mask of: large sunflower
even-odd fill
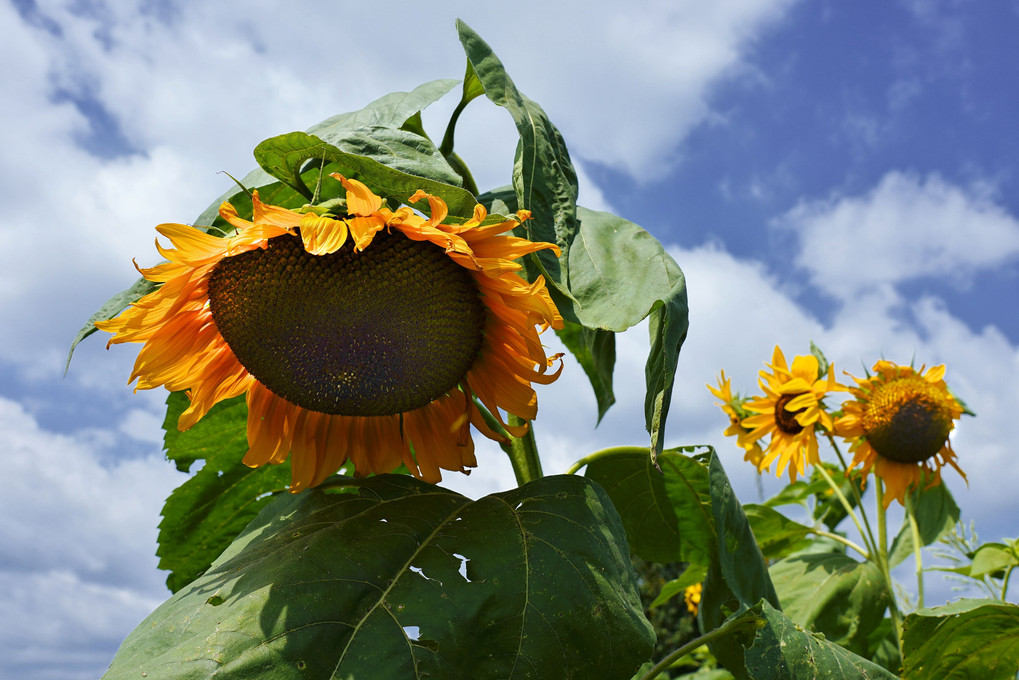
[[[521,436],[527,427],[507,425],[499,410],[530,420],[536,416],[537,400],[531,383],[551,383],[562,371],[546,372],[560,356],[547,357],[535,328],[561,327],[562,321],[540,276],[532,285],[519,276],[518,257],[555,246],[505,234],[530,214],[520,210],[516,219],[485,225],[486,210],[478,204],[472,218],[460,224],[446,223],[447,207],[441,199],[418,191],[407,202],[429,201],[428,219],[405,206],[393,211],[363,183],[334,174],[346,190],[345,208],[338,215],[299,212],[263,203],[254,192],[252,221],[243,220],[231,204],[223,203],[219,215],[237,230],[223,239],[186,225],[164,224],[156,228],[174,247],[155,246],[168,262],[140,271],[148,280],[163,284],[115,318],[95,325],[114,334],[109,343],[144,342],[130,379],[141,389],[187,390],[191,404],[177,422],[181,431],[190,428],[219,401],[246,393],[248,412],[246,465],[281,463],[291,454],[293,492],[318,484],[350,459],[358,475],[389,472],[403,463],[420,479],[439,482],[439,468],[464,472],[477,465],[469,425],[494,441],[506,438],[488,425],[474,402],[475,396],[512,436]]]
[[[727,436],[737,436],[739,445],[745,450],[744,460],[749,462],[760,470],[768,468],[759,466],[765,454],[757,441],[747,441],[743,438],[749,431],[741,425],[741,419],[747,416],[744,404],[746,400],[732,394],[731,385],[731,379],[726,377],[722,370],[716,389],[709,384],[705,385],[713,395],[720,400],[717,404],[730,419],[730,424],[723,434]]]
[[[893,498],[904,504],[905,494],[926,479],[928,488],[941,482],[941,467],[948,463],[966,479],[958,464],[948,436],[965,410],[949,391],[943,379],[946,370],[943,365],[930,368],[925,372],[883,360],[873,365],[874,375],[863,379],[852,376],[858,385],[848,390],[856,398],[842,403],[843,415],[836,420],[836,433],[850,441],[854,457],[850,467],[861,466],[864,476],[873,469],[886,485],[883,505],[887,508]]]
[[[792,481],[805,472],[807,465],[819,463],[816,425],[832,432],[834,423],[820,400],[829,392],[847,389],[834,380],[834,368],[829,366],[826,376],[819,376],[819,362],[813,355],[796,356],[790,369],[780,348],[776,345],[771,365],[772,373],[761,370],[759,384],[766,395],[743,404],[745,409],[756,414],[742,420],[741,425],[747,432],[739,436],[739,444],[745,448],[765,436],[770,435],[770,441],[757,466],[759,471],[767,469],[773,461],[777,461],[776,476],[782,476],[787,466]]]

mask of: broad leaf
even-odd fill
[[[611,455],[599,457],[587,465],[585,476],[599,483],[609,495],[622,519],[631,551],[646,560],[663,563],[683,561],[701,565],[709,564],[715,545],[714,522],[711,511],[707,469],[703,464],[682,454],[678,449],[665,451],[659,459],[661,470],[656,469],[651,462],[648,448],[626,447],[615,450]]]
[[[1019,566],[1019,562],[1014,547],[1001,543],[988,543],[982,545],[975,551],[969,573],[971,577],[979,579],[986,575],[996,578],[1004,578],[1006,570]]]
[[[792,520],[770,507],[763,505],[747,504],[743,506],[754,535],[764,557],[770,560],[779,559],[805,547],[811,542],[806,538],[812,533],[811,529]]]
[[[765,626],[760,629],[752,643],[745,650],[745,676],[755,680],[801,680],[807,678],[829,678],[833,680],[894,680],[895,676],[885,669],[819,636],[806,632],[781,612],[774,608],[765,600],[741,616],[756,616],[764,618]]]
[[[197,460],[205,460],[199,471],[173,491],[164,504],[159,530],[157,554],[160,568],[170,571],[166,582],[171,591],[176,592],[202,574],[271,499],[271,495],[285,491],[290,480],[290,463],[253,469],[242,464],[241,460],[247,451],[247,409],[243,395],[215,405],[196,425],[185,432],[177,430],[177,420],[188,404],[187,396],[180,392],[170,394],[167,401],[168,408],[164,425],[167,456],[185,473]]]
[[[870,562],[861,563],[843,554],[818,554],[795,555],[779,561],[770,567],[769,574],[783,605],[783,611],[792,620],[810,631],[823,633],[828,639],[858,654],[865,655],[869,652],[868,638],[881,623],[889,601],[880,571]]]
[[[410,92],[393,92],[383,96],[357,111],[338,114],[324,120],[307,129],[308,133],[334,144],[340,143],[350,134],[362,128],[388,127],[394,129],[403,127],[407,121],[452,90],[460,82],[455,79],[441,79],[422,84]]]
[[[105,680],[201,678],[369,678],[376,680],[415,678],[541,678],[590,677],[627,679],[650,655],[655,638],[640,605],[621,524],[603,490],[581,477],[547,477],[520,488],[472,501],[456,493],[403,476],[384,475],[356,482],[357,493],[332,493],[319,490],[277,497],[205,574],[162,605],[125,640]]]
[[[910,680],[962,680],[973,678],[984,680],[1012,680],[1019,671],[1019,606],[994,600],[963,600],[945,606],[922,609],[906,617],[903,624],[903,678]]]
[[[400,129],[378,127],[360,129],[346,135],[341,146],[331,144],[316,136],[301,132],[293,132],[268,139],[257,145],[254,152],[257,162],[265,170],[308,198],[314,193],[306,186],[300,175],[308,161],[320,161],[336,163],[348,177],[355,177],[366,184],[378,195],[404,202],[419,189],[442,198],[447,204],[450,214],[466,218],[472,215],[476,203],[473,194],[457,186],[461,179],[444,161],[428,140]],[[428,204],[422,201],[417,207],[425,211]]]
[[[488,99],[509,112],[514,121],[520,138],[513,170],[513,184],[520,207],[532,211],[532,219],[523,224],[530,240],[556,243],[562,249],[562,261],[548,251],[542,251],[535,256],[548,276],[548,283],[569,297],[566,274],[561,265],[566,259],[578,227],[576,209],[578,187],[576,175],[562,136],[538,104],[530,100],[518,90],[499,59],[484,40],[461,20],[456,20],[458,34],[468,60]]]
[[[939,484],[924,490],[913,491],[913,505],[916,511],[916,518],[922,545],[929,545],[951,531],[959,520],[960,510],[950,492],[945,484]],[[899,533],[893,541],[889,553],[889,565],[895,566],[913,555],[913,536],[908,523],[905,519]]]

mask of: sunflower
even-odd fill
[[[924,371],[882,360],[873,365],[874,376],[861,379],[852,376],[858,385],[848,390],[855,399],[842,403],[843,415],[836,420],[836,433],[851,443],[850,451],[855,455],[849,468],[860,466],[865,476],[873,469],[886,485],[884,504],[886,509],[893,498],[904,504],[905,494],[928,479],[925,489],[941,483],[941,468],[946,464],[951,465],[965,480],[965,475],[956,463],[956,457],[948,436],[965,410],[949,391],[944,381],[945,368],[942,364]]]
[[[791,481],[805,472],[807,465],[819,463],[816,425],[832,432],[834,423],[821,401],[828,392],[846,390],[844,386],[835,381],[833,367],[829,365],[826,377],[820,375],[818,360],[812,355],[796,356],[790,369],[780,348],[776,346],[770,366],[773,372],[761,371],[759,383],[766,396],[748,401],[743,408],[755,414],[743,419],[740,425],[748,431],[738,437],[739,444],[745,448],[765,436],[770,434],[770,441],[763,456],[757,464],[759,472],[766,469],[777,459],[777,476],[781,477],[788,465]]]
[[[748,431],[741,424],[741,419],[748,416],[744,407],[745,399],[741,399],[738,395],[733,397],[731,389],[731,381],[722,370],[718,383],[718,388],[713,387],[709,384],[705,386],[714,396],[721,401],[716,403],[730,419],[730,426],[723,432],[727,436],[736,436],[741,447],[745,450],[744,459],[760,469],[760,463],[764,456],[764,452],[756,441],[746,442],[741,439]]]
[[[174,247],[155,246],[168,261],[139,272],[160,286],[113,319],[95,325],[114,334],[108,343],[143,342],[130,379],[141,389],[186,390],[191,402],[177,423],[181,431],[190,428],[218,402],[245,393],[248,407],[246,466],[292,461],[292,492],[317,485],[350,459],[357,475],[390,472],[402,463],[416,476],[432,483],[441,480],[440,469],[467,472],[477,464],[469,426],[495,441],[525,434],[528,425],[510,426],[499,410],[532,421],[538,402],[531,383],[550,384],[563,370],[547,371],[562,355],[547,357],[538,333],[563,324],[542,277],[529,285],[519,274],[518,257],[557,246],[505,234],[530,215],[523,210],[510,220],[485,225],[486,209],[476,205],[472,218],[460,224],[447,223],[448,208],[442,200],[418,190],[406,203],[429,202],[427,219],[406,206],[393,211],[363,183],[334,174],[346,190],[345,207],[335,216],[316,208],[302,213],[263,203],[254,191],[252,221],[242,219],[233,205],[223,202],[218,213],[237,231],[222,238],[182,224],[164,224],[156,228]],[[499,421],[505,433],[487,425],[475,398]]]
[[[692,616],[697,616],[702,594],[702,584],[698,583],[687,587],[684,592],[684,601],[688,611]]]

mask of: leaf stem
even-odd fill
[[[748,616],[737,618],[724,623],[719,627],[693,640],[673,651],[642,676],[639,680],[653,680],[666,671],[675,662],[699,647],[726,635],[744,630],[755,630],[765,626],[765,619],[755,616]]]
[[[509,424],[513,426],[528,424],[528,428],[524,436],[511,438],[509,444],[503,447],[508,453],[518,486],[521,486],[544,476],[542,470],[541,464],[533,431],[533,423],[509,413]]]
[[[868,560],[871,560],[871,554],[867,549],[844,537],[838,534],[819,529],[814,529],[810,529],[811,533],[834,540],[853,549],[863,557]]]
[[[872,555],[874,551],[873,536],[868,537],[870,532],[865,532],[863,527],[857,514],[841,490],[839,486],[832,478],[823,465],[816,465],[815,468],[826,481],[842,505],[847,514],[853,521],[862,538],[867,545],[868,552]]]
[[[862,521],[870,540],[868,544],[872,547],[875,545],[874,536],[868,517],[862,502],[862,497],[856,483],[850,483],[850,487],[857,505],[861,510]],[[849,468],[832,434],[828,433],[828,439],[839,460],[844,472],[848,475]]]
[[[601,458],[619,454],[633,453],[648,454],[648,449],[634,446],[620,446],[616,447],[611,447],[594,452],[582,458],[574,463],[564,474],[575,474],[582,468],[592,462]]]
[[[1011,565],[1008,569],[1004,578],[1000,598],[1003,602],[1007,602],[1006,597],[1007,589],[1009,585],[1010,578],[1012,573],[1015,568],[1015,565]]]
[[[922,545],[918,525],[915,514],[915,506],[912,493],[908,491],[905,495],[906,515],[909,525],[913,541],[913,545],[918,591],[918,607],[923,609],[924,605],[924,586],[922,556]]]

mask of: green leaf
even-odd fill
[[[403,127],[407,121],[452,90],[460,82],[455,79],[441,79],[424,83],[410,92],[393,92],[380,97],[358,111],[338,114],[324,120],[307,129],[307,133],[317,136],[330,143],[338,144],[350,134],[362,128],[388,127],[394,129]]]
[[[608,497],[597,485],[576,476],[547,477],[520,488],[474,500],[406,476],[384,475],[355,482],[358,493],[307,492],[275,498],[204,575],[169,599],[127,636],[104,679],[113,680],[200,678],[369,678],[376,680],[415,678],[629,678],[651,654],[655,636],[642,611],[621,525]]]
[[[913,500],[920,537],[923,546],[929,545],[953,530],[960,517],[960,510],[950,492],[945,484],[939,484],[924,490],[913,491]],[[893,567],[914,554],[913,537],[908,522],[904,520],[902,528],[893,541],[889,553],[889,565]]]
[[[829,488],[826,482],[822,480],[818,481],[813,481],[809,484],[803,480],[799,480],[786,485],[775,495],[765,501],[763,505],[770,507],[776,507],[794,504],[806,507],[808,499],[820,491]]]
[[[594,390],[597,403],[599,424],[604,415],[615,401],[613,390],[613,373],[615,362],[615,334],[609,331],[588,328],[582,325],[567,321],[562,329],[556,330],[556,334],[577,360],[585,372]]]
[[[1004,571],[1009,568],[1019,566],[1019,560],[1011,547],[1001,543],[988,543],[980,546],[976,551],[969,569],[969,575],[974,578],[980,578],[986,575],[996,578],[1004,578]]]
[[[98,331],[94,323],[104,321],[116,316],[134,302],[156,289],[156,285],[141,277],[128,288],[114,295],[108,300],[93,314],[89,318],[76,335],[71,344],[65,364],[65,376],[69,367],[75,348],[85,338]]]
[[[569,297],[566,275],[560,263],[566,259],[577,230],[576,202],[578,190],[577,177],[561,134],[540,107],[521,93],[507,74],[502,63],[483,39],[460,19],[456,21],[457,30],[468,60],[488,99],[509,112],[513,119],[520,137],[513,172],[513,184],[520,206],[532,212],[532,219],[523,224],[530,240],[555,243],[561,248],[563,260],[558,260],[549,250],[534,254],[550,284]]]
[[[861,563],[843,554],[819,554],[793,555],[777,562],[770,567],[769,573],[783,606],[784,613],[796,623],[814,632],[822,633],[830,640],[858,654],[865,655],[869,652],[868,638],[881,623],[889,601],[880,571],[870,562]]]
[[[255,147],[255,159],[264,170],[310,199],[312,194],[299,175],[308,161],[321,159],[339,164],[349,178],[355,177],[366,184],[378,195],[404,202],[419,189],[442,198],[447,204],[451,215],[467,218],[473,215],[475,200],[472,194],[459,187],[460,178],[441,157],[428,140],[399,129],[376,127],[351,132],[344,138],[342,149],[316,136],[301,132],[294,132],[267,139]],[[441,160],[441,167],[434,164],[436,158]],[[419,207],[426,210],[424,202]]]
[[[811,529],[792,520],[767,505],[745,504],[743,507],[758,545],[764,557],[769,560],[779,559],[805,547],[811,542],[806,538],[812,533]]]
[[[994,600],[980,600],[970,599],[938,607],[922,609],[906,617],[903,624],[903,649],[904,663],[903,678],[910,680],[962,680],[970,678],[985,680],[1012,680],[1019,671],[1019,606]]]
[[[649,316],[650,349],[645,370],[646,385],[645,418],[654,455],[661,453],[664,445],[664,427],[669,408],[680,348],[685,340],[689,323],[685,278],[679,267],[656,239],[637,225],[611,214],[579,208],[580,228],[568,256],[569,288],[578,303],[572,307],[578,321],[588,327],[619,331],[632,327]]]
[[[683,561],[701,565],[709,564],[715,541],[714,522],[711,512],[707,470],[704,465],[674,450],[665,451],[659,459],[660,470],[652,466],[648,448],[624,447],[588,462],[585,476],[601,485],[607,492],[622,520],[631,551],[647,561],[666,563]]]
[[[806,632],[781,612],[774,608],[765,600],[741,616],[759,616],[764,618],[766,625],[760,629],[752,643],[745,649],[745,669],[747,677],[756,680],[800,680],[807,678],[838,680],[894,680],[895,676],[885,669],[859,656],[820,636]]]
[[[698,616],[702,630],[711,630],[719,627],[729,617],[730,613],[743,611],[763,599],[778,607],[779,601],[746,515],[736,498],[721,463],[713,452],[709,462],[711,506],[716,534],[714,553],[704,582]],[[738,679],[747,677],[743,670],[743,650],[736,638],[727,636],[708,644],[712,652]]]
[[[168,456],[182,472],[187,472],[197,460],[206,461],[201,469],[171,493],[163,507],[158,539],[159,568],[171,571],[166,582],[172,592],[178,591],[206,571],[211,564],[271,499],[271,495],[285,491],[290,481],[290,463],[253,469],[240,463],[247,450],[247,407],[243,396],[220,402],[189,430],[182,432],[177,429],[178,419],[189,403],[183,392],[168,395],[164,443]]]

